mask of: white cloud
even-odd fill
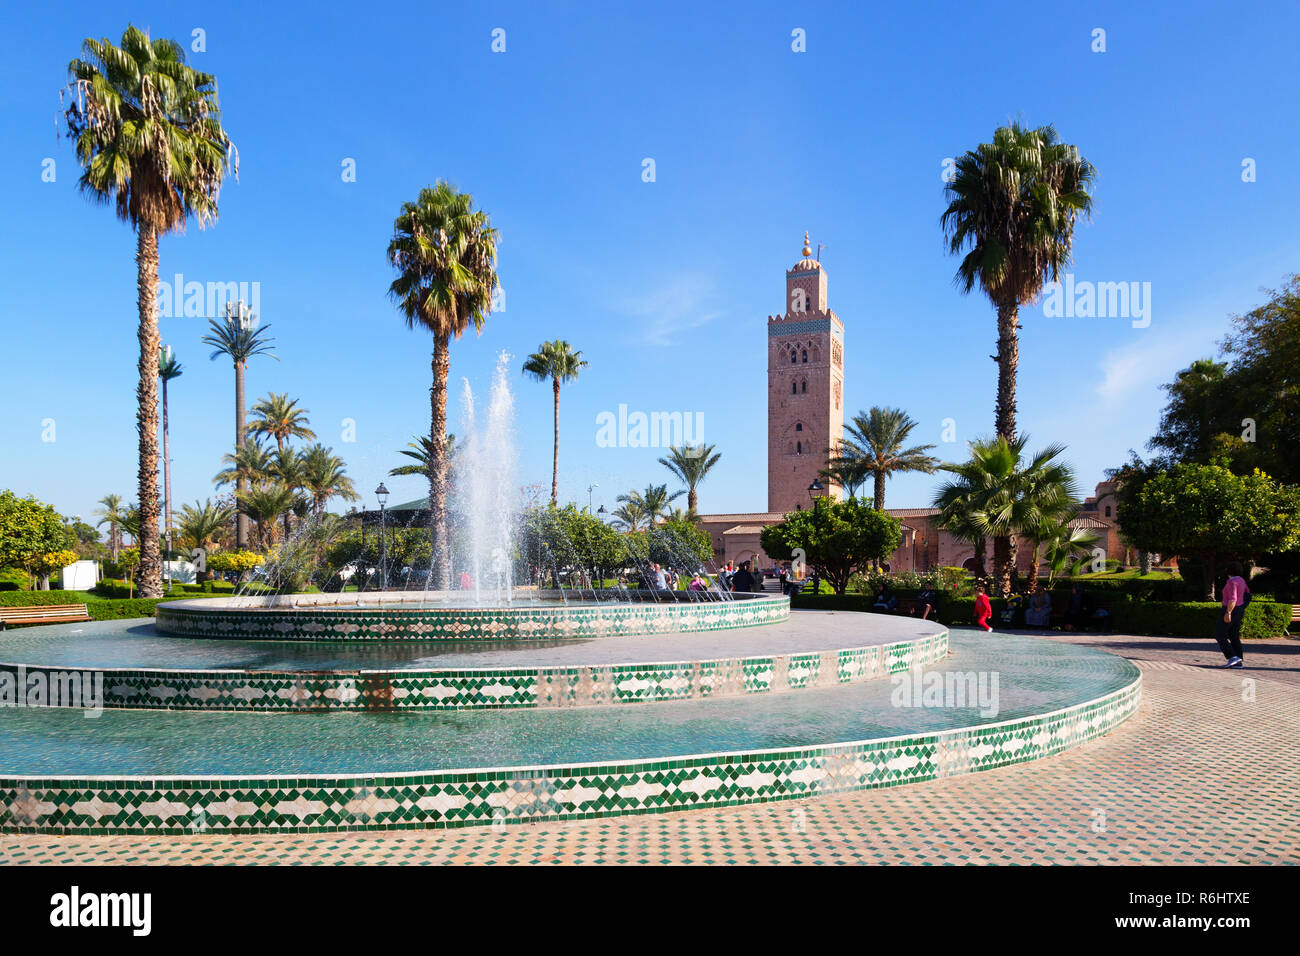
[[[722,316],[725,311],[712,305],[716,297],[716,283],[710,279],[698,276],[678,276],[659,285],[652,291],[622,302],[616,308],[630,318],[635,338],[647,345],[669,346],[678,344],[683,334],[705,325]]]

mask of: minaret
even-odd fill
[[[810,506],[808,488],[827,463],[827,450],[838,445],[843,434],[843,324],[827,304],[827,273],[813,256],[807,231],[800,260],[786,274],[785,313],[768,317],[768,511],[786,512]],[[842,498],[842,490],[823,481],[829,495]]]

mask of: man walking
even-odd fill
[[[1222,590],[1222,615],[1216,623],[1215,638],[1227,661],[1222,667],[1229,668],[1242,668],[1244,664],[1240,636],[1246,606],[1250,600],[1250,590],[1243,576],[1243,567],[1240,562],[1234,561],[1228,564],[1227,570],[1229,577]]]

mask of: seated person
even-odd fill
[[[887,582],[882,587],[872,608],[876,610],[892,611],[897,608],[898,602],[897,598]]]
[[[1013,593],[1006,601],[1004,608],[1000,616],[1001,622],[1007,626],[1014,626],[1016,620],[1023,608],[1025,603],[1024,596],[1018,593]]]
[[[1049,626],[1052,610],[1052,606],[1050,596],[1044,588],[1036,588],[1032,595],[1025,616],[1026,626],[1031,627],[1038,627],[1045,628]]]
[[[932,615],[937,614],[938,604],[938,597],[933,588],[926,586],[919,593],[915,599],[914,610],[919,611],[923,620],[927,620]]]

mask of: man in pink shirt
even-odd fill
[[[1243,565],[1233,560],[1227,567],[1228,579],[1222,590],[1222,614],[1216,623],[1215,638],[1227,661],[1223,666],[1227,668],[1240,668],[1244,666],[1240,634],[1246,606],[1250,599],[1250,590],[1243,576]]]

